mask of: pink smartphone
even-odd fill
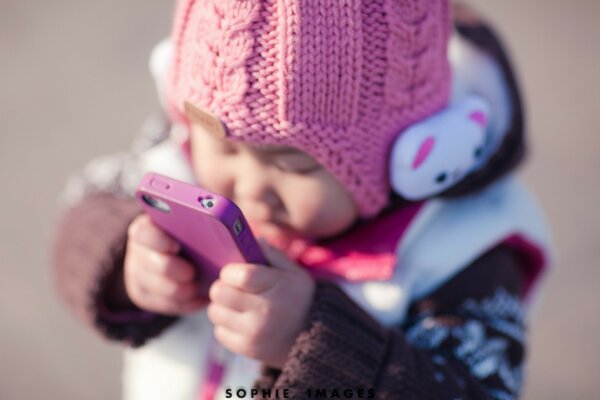
[[[141,181],[136,191],[136,197],[143,208],[150,216],[153,222],[181,243],[183,252],[199,269],[200,292],[207,294],[209,286],[218,276],[220,268],[230,262],[242,262],[268,264],[241,211],[233,202],[225,197],[196,186],[154,173],[147,173]]]

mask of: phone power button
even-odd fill
[[[169,183],[168,183],[157,178],[153,178],[150,182],[150,186],[155,187],[153,188],[164,190],[168,190],[170,187]]]

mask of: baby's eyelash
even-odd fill
[[[294,171],[299,174],[309,174],[320,171],[322,169],[321,165],[318,165],[318,164],[311,167],[305,169],[299,170]]]
[[[303,175],[312,173],[318,171],[322,169],[321,165],[316,163],[305,167],[304,166],[300,167],[295,167],[292,165],[286,164],[285,162],[274,160],[273,165],[280,170],[286,172],[298,174]]]
[[[320,164],[305,153],[293,148],[266,148],[255,145],[250,148],[256,156],[261,158],[266,162],[281,171],[301,175],[310,174],[318,171],[323,168]],[[240,151],[236,143],[222,143],[222,150],[224,154],[234,154]]]

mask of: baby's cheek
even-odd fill
[[[323,236],[331,236],[341,232],[350,227],[355,221],[358,216],[355,208],[351,205],[343,201],[330,201],[325,204],[323,211],[324,215],[318,220],[323,221],[324,226],[323,227]]]
[[[353,224],[358,215],[357,211],[350,196],[341,185],[330,179],[320,179],[304,189],[301,196],[303,200],[299,206],[300,214],[298,217],[307,233],[311,236],[317,238],[323,238],[334,235],[344,230]]]

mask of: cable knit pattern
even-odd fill
[[[259,1],[226,1],[215,0],[199,2],[193,1],[188,2],[180,1],[176,19],[174,34],[177,49],[189,44],[184,57],[177,53],[178,72],[172,78],[176,86],[180,80],[183,84],[178,86],[181,98],[203,104],[204,108],[217,110],[225,114],[239,106],[247,92],[250,82],[244,66],[253,51],[253,38],[250,31],[251,24],[259,15]],[[240,118],[234,114],[234,118]]]
[[[446,50],[450,29],[450,13],[447,0],[265,0],[208,0],[204,1],[180,0],[177,7],[173,34],[174,54],[166,92],[172,118],[184,120],[183,103],[188,101],[216,115],[226,126],[230,139],[243,142],[293,146],[311,155],[330,171],[351,192],[364,218],[375,215],[386,205],[390,189],[387,176],[389,148],[396,137],[406,126],[431,114],[446,105],[449,97],[450,71]]]

